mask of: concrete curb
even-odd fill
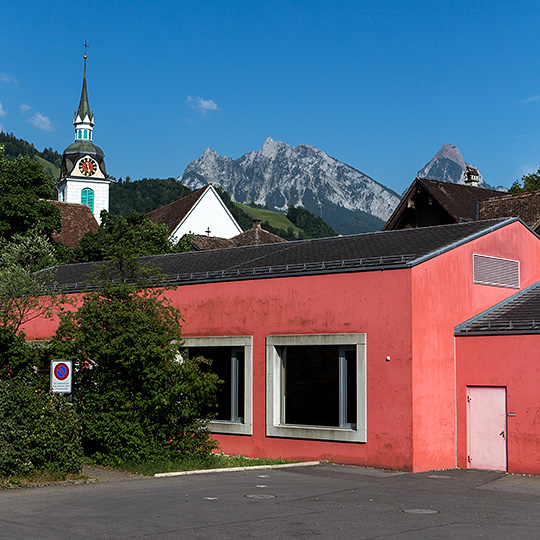
[[[199,474],[215,473],[232,472],[236,472],[250,470],[264,470],[285,468],[298,467],[321,465],[327,463],[326,461],[312,461],[310,462],[289,463],[283,464],[236,467],[226,468],[208,469],[187,471],[183,471],[163,473],[156,473],[154,477],[159,478],[168,477],[183,476]]]

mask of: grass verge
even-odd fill
[[[60,482],[72,482],[86,479],[87,477],[82,474],[75,474],[61,475],[48,471],[40,471],[26,477],[13,476],[11,477],[0,477],[0,489],[7,489],[32,487]]]
[[[225,468],[283,464],[289,462],[280,459],[250,458],[241,455],[233,456],[222,454],[211,454],[207,456],[194,458],[188,458],[173,460],[163,460],[152,462],[126,463],[122,464],[121,469],[131,473],[152,476],[157,473],[176,472],[183,471],[209,469]]]

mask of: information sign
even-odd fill
[[[72,393],[72,361],[64,360],[51,360],[50,382],[51,381],[50,387],[52,392],[57,393]]]

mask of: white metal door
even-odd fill
[[[506,431],[507,427],[506,396],[506,387],[467,387],[468,413],[468,468],[496,470],[507,470],[507,450]]]

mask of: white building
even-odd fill
[[[241,228],[232,215],[213,186],[210,184],[178,200],[154,210],[147,214],[154,223],[166,225],[169,231],[170,238],[177,240],[186,234],[192,233],[197,235],[216,236],[222,238],[231,238],[243,232]]]

